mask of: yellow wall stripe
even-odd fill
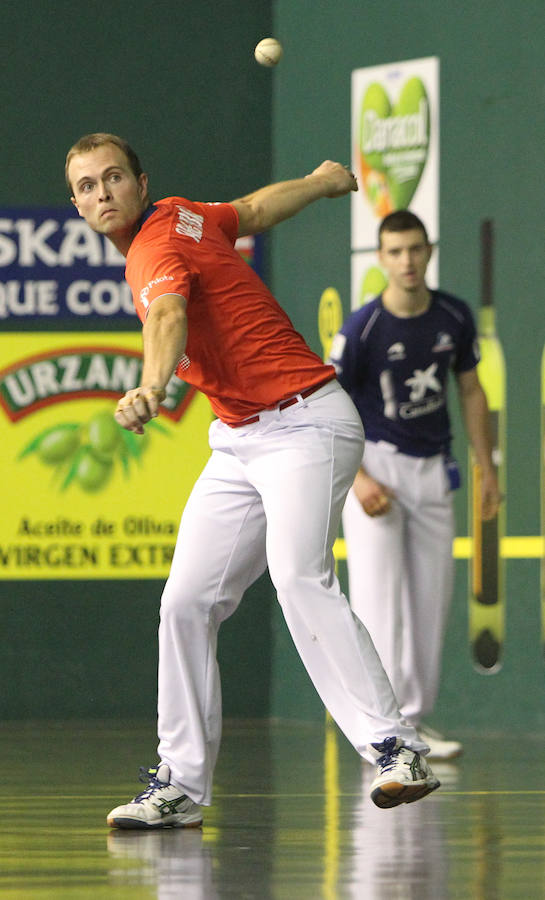
[[[545,558],[545,538],[540,536],[519,536],[515,537],[504,537],[501,541],[501,557],[510,559],[523,558]],[[457,537],[453,543],[453,556],[457,559],[469,559],[472,555],[472,537]],[[346,560],[346,541],[340,537],[334,544],[334,553],[337,560]]]

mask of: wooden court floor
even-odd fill
[[[109,831],[104,820],[108,810],[138,793],[138,767],[156,763],[154,722],[80,722],[7,722],[0,727],[0,763],[3,783],[0,798],[0,897],[34,900],[114,900],[146,898],[196,900],[235,898],[242,900],[335,900],[341,898],[364,900],[523,900],[545,899],[545,756],[542,737],[466,736],[466,754],[456,763],[434,764],[443,786],[425,800],[392,810],[377,810],[367,796],[373,768],[361,762],[334,724],[227,722],[216,775],[214,805],[207,810],[203,830],[166,830],[154,833]]]

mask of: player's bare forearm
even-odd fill
[[[502,497],[499,488],[492,458],[492,441],[489,424],[489,411],[485,393],[475,373],[473,378],[468,372],[463,375],[467,377],[459,376],[458,381],[460,400],[467,434],[482,473],[482,516],[485,521],[496,516]]]
[[[303,178],[271,184],[232,202],[239,214],[239,235],[254,234],[267,229],[296,214],[314,201],[326,197],[332,198],[342,196],[350,192],[358,190],[356,178],[346,167],[338,163],[327,160],[311,173]]]
[[[464,373],[459,377],[458,382],[460,400],[466,431],[477,461],[484,473],[493,469],[492,456],[492,442],[489,424],[489,414],[486,396],[474,370],[469,373]],[[468,377],[473,373],[475,377]]]
[[[158,298],[151,306],[143,330],[144,361],[140,385],[164,389],[185,351],[187,339],[187,320],[185,299],[179,295],[169,294]]]
[[[143,330],[144,360],[140,386],[127,392],[119,402],[115,415],[116,421],[126,429],[139,434],[143,433],[145,423],[158,414],[159,406],[166,394],[165,388],[185,350],[187,337],[186,301],[182,296],[171,294],[158,298],[151,306]]]

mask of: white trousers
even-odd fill
[[[353,609],[368,629],[391,683],[404,718],[416,725],[433,710],[439,687],[441,657],[445,627],[452,594],[453,576],[452,542],[454,535],[453,505],[442,457],[418,458],[396,452],[390,445],[366,442],[364,466],[373,478],[393,489],[395,497],[387,514],[371,518],[363,510],[353,491],[349,492],[343,514],[343,527],[347,548],[350,602]]]
[[[236,610],[246,589],[267,567],[295,645],[322,701],[358,752],[368,758],[366,744],[399,734],[413,749],[427,749],[411,726],[401,719],[391,687],[367,632],[353,614],[336,578],[332,548],[339,528],[343,503],[363,454],[363,434],[360,419],[349,397],[334,381],[288,409],[263,412],[259,422],[236,429],[217,421],[210,428],[211,457],[193,490],[183,514],[170,575],[162,597],[159,636],[158,750],[161,760],[169,764],[173,778],[196,803],[210,804],[213,773],[221,737],[221,695],[216,653],[218,626]]]

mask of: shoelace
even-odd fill
[[[387,771],[392,768],[397,764],[397,758],[399,754],[399,747],[396,751],[396,738],[393,737],[388,738],[380,745],[384,752],[377,760],[377,765],[380,766],[383,771]]]
[[[153,768],[140,767],[139,781],[143,783],[148,782],[148,787],[134,798],[134,802],[140,802],[149,798],[154,791],[158,789],[166,786],[165,783],[160,781],[156,776],[157,768],[151,767]]]

